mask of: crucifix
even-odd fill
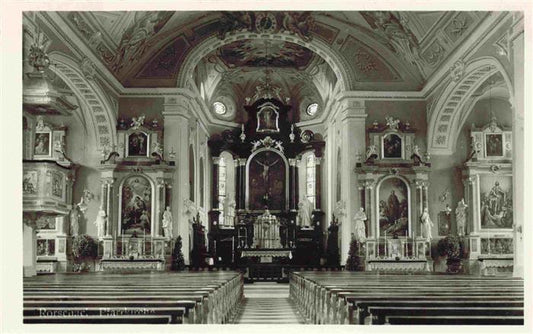
[[[263,163],[258,160],[255,161],[259,164],[259,165],[263,167],[263,170],[262,174],[261,174],[265,182],[265,185],[268,185],[269,177],[269,169],[279,161],[279,159],[277,159],[271,163],[269,165],[266,158],[264,162],[265,163]]]

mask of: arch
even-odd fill
[[[80,70],[80,65],[73,59],[59,52],[51,52],[49,56],[51,61],[55,65],[48,68],[53,71],[68,85],[79,98],[80,101],[85,103],[88,108],[81,108],[87,111],[87,118],[91,120],[94,125],[95,138],[98,138],[96,145],[100,147],[116,145],[116,116],[111,105],[110,105],[104,92],[94,80],[87,80]]]
[[[138,174],[134,174],[125,176],[120,183],[119,190],[119,195],[117,227],[116,235],[122,234],[123,228],[122,224],[123,220],[122,218],[123,204],[123,191],[124,185],[126,181],[132,178],[142,178],[146,180],[150,185],[151,192],[150,207],[150,236],[156,236],[155,225],[157,217],[156,213],[155,196],[155,190],[156,192],[155,184],[151,178],[147,176]]]
[[[287,159],[282,153],[277,150],[270,148],[260,148],[251,154],[248,158],[246,164],[246,186],[245,203],[245,207],[248,211],[249,207],[249,203],[250,181],[250,174],[249,172],[250,164],[254,157],[258,154],[265,151],[272,152],[280,156],[285,166],[285,210],[289,210],[289,164]]]
[[[461,130],[471,108],[464,108],[469,105],[469,101],[473,93],[491,76],[499,72],[503,77],[512,99],[512,84],[509,76],[501,64],[496,58],[490,57],[482,57],[472,61],[465,66],[464,75],[456,82],[450,78],[442,93],[434,104],[434,108],[432,108],[428,134],[428,152],[432,154],[441,155],[449,155],[454,152],[458,134]]]
[[[400,175],[387,175],[378,180],[375,194],[376,198],[375,205],[376,205],[375,209],[377,214],[375,216],[375,230],[374,232],[377,237],[380,237],[380,220],[379,222],[380,217],[379,213],[380,211],[379,207],[380,203],[380,195],[381,187],[386,180],[393,179],[398,179],[402,181],[406,188],[407,192],[407,197],[408,211],[407,215],[408,221],[408,230],[409,234],[413,234],[411,218],[413,209],[411,205],[411,193],[410,184],[408,180],[404,177]]]
[[[334,72],[338,80],[338,84],[341,90],[352,90],[354,85],[355,79],[349,65],[343,57],[334,52],[326,43],[317,38],[313,38],[311,41],[307,42],[297,36],[284,32],[280,32],[273,34],[259,34],[251,32],[244,32],[231,35],[222,40],[215,36],[206,39],[192,50],[186,57],[179,71],[177,82],[177,87],[188,87],[188,80],[193,77],[193,72],[199,60],[220,47],[231,43],[237,41],[249,39],[262,39],[278,41],[285,41],[297,44],[309,49],[324,59]]]

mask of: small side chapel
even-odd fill
[[[352,260],[357,262],[356,271],[395,273],[458,273],[476,276],[523,277],[523,79],[523,38],[520,31],[524,19],[519,12],[432,12],[431,20],[417,12],[306,12],[299,18],[283,12],[107,12],[25,12],[23,16],[23,202],[24,276],[82,271],[99,272],[161,272],[173,269],[179,246],[187,270],[238,270],[249,281],[285,281],[294,270],[347,271]],[[441,247],[452,238],[460,249],[460,263],[453,267]],[[76,254],[83,247],[92,260],[82,264]],[[460,32],[451,29],[458,19],[466,23]]]

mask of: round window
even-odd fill
[[[227,110],[225,105],[221,102],[214,102],[213,104],[214,112],[219,115],[222,115],[226,114]]]
[[[316,103],[312,103],[310,104],[309,104],[306,110],[306,113],[310,116],[315,116],[318,110],[318,104]]]

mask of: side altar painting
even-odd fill
[[[139,176],[132,176],[125,180],[122,187],[122,211],[121,220],[122,224],[121,228],[124,234],[151,234],[151,228],[152,194],[151,184],[146,178]]]
[[[480,175],[480,195],[481,201],[480,205],[481,229],[505,228],[508,229],[512,228],[513,223],[512,204],[512,176],[487,175]]]
[[[379,235],[381,236],[386,235],[391,237],[395,235],[404,236],[408,230],[409,213],[408,194],[408,190],[407,186],[403,180],[396,177],[392,177],[382,181],[379,188]]]

